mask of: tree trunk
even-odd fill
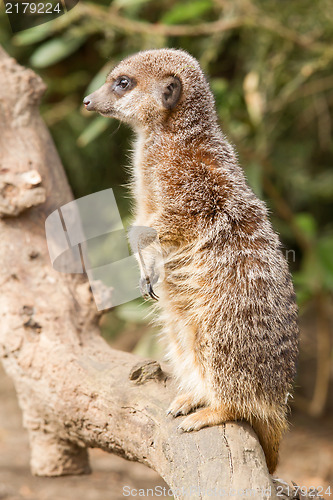
[[[38,104],[46,88],[40,78],[30,70],[21,67],[0,48],[0,227],[1,231],[0,248],[1,263],[0,276],[1,293],[0,298],[0,356],[6,371],[14,381],[25,427],[28,431],[31,449],[31,471],[37,475],[52,476],[90,472],[87,448],[96,447],[145,464],[157,471],[174,491],[175,498],[208,499],[213,489],[221,492],[217,497],[227,494],[237,499],[248,498],[250,490],[253,498],[276,498],[275,487],[266,467],[264,456],[255,434],[248,424],[230,423],[188,434],[181,434],[177,429],[178,421],[164,414],[175,393],[172,380],[158,363],[111,349],[100,336],[98,325],[99,314],[96,309],[87,280],[81,275],[67,275],[56,272],[51,265],[47,250],[44,228],[45,219],[51,212],[72,199],[72,194],[50,135],[38,112]]]

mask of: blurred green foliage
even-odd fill
[[[285,0],[160,0],[98,0],[92,3],[81,0],[78,6],[64,16],[41,26],[13,35],[4,12],[0,12],[0,42],[20,63],[31,67],[42,76],[48,87],[41,110],[54,138],[75,195],[79,197],[109,187],[114,188],[123,220],[129,221],[129,198],[123,185],[129,179],[125,166],[130,163],[128,151],[131,147],[131,133],[124,125],[83,111],[81,103],[83,97],[102,84],[107,73],[116,62],[138,50],[163,47],[181,47],[198,58],[210,80],[223,130],[236,147],[249,182],[257,194],[266,201],[270,209],[272,222],[285,247],[294,279],[302,313],[318,297],[331,299],[333,288],[333,181],[332,118],[333,96],[333,4],[331,0],[292,2]]]

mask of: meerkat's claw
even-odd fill
[[[154,291],[149,277],[142,277],[140,281],[140,286],[141,294],[143,298],[148,299],[150,298],[157,301],[159,298],[157,294]]]
[[[149,280],[148,289],[148,293],[150,297],[154,300],[158,301],[159,297],[160,296],[156,295],[150,282]]]
[[[171,409],[169,409],[166,413],[167,417],[168,415],[172,415],[175,418],[179,416],[183,416],[187,414],[185,413],[184,413],[180,410],[176,411],[176,412]]]

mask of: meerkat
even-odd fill
[[[213,95],[198,61],[183,50],[159,49],[140,52],[122,61],[111,71],[102,87],[84,99],[85,108],[116,119],[131,125],[137,134],[134,150],[133,166],[134,226],[130,237],[133,250],[144,249],[139,258],[142,273],[141,286],[145,294],[159,300],[160,315],[168,350],[167,355],[179,384],[180,393],[171,404],[168,413],[174,417],[185,416],[178,427],[185,432],[230,421],[245,420],[252,425],[263,448],[270,474],[276,470],[280,439],[287,426],[287,399],[292,390],[298,347],[297,309],[293,287],[287,264],[281,252],[279,240],[268,219],[266,206],[248,186],[234,150],[220,129]],[[153,242],[157,238],[163,255],[164,279],[158,282],[158,266]]]

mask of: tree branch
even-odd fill
[[[311,48],[314,41],[313,37],[302,35],[280,24],[274,20],[264,15],[257,9],[254,10],[252,3],[251,5],[253,16],[248,13],[231,18],[220,18],[214,21],[198,23],[193,25],[187,24],[170,25],[159,23],[153,23],[131,19],[119,14],[115,8],[108,8],[88,2],[81,2],[76,8],[75,17],[81,14],[100,20],[114,29],[129,34],[143,34],[163,36],[167,37],[198,36],[206,36],[220,33],[241,27],[249,27],[253,28],[260,27],[294,43],[304,48]]]

